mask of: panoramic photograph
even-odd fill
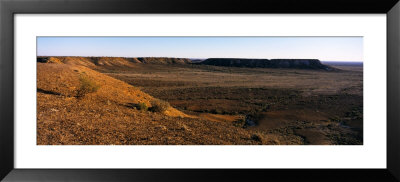
[[[363,145],[363,37],[234,37],[217,36],[213,37],[139,37],[74,37],[40,36],[37,39],[37,132],[36,145]]]

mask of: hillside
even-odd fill
[[[167,144],[264,144],[275,141],[254,139],[254,132],[237,127],[228,122],[214,122],[222,119],[217,114],[211,119],[186,114],[170,106],[164,111],[152,111],[138,107],[143,102],[149,109],[159,100],[131,85],[91,69],[92,66],[110,64],[106,59],[63,57],[55,57],[46,59],[38,57],[37,70],[37,145],[91,145],[104,145]],[[90,92],[81,94],[85,82],[93,83],[98,88]],[[119,59],[112,66],[132,65],[135,60]]]
[[[319,60],[315,59],[250,59],[230,58],[209,58],[198,64],[208,65],[221,66],[235,67],[266,68],[286,68],[309,69],[313,69],[328,70],[333,70],[333,68],[329,66],[325,65],[322,64]]]

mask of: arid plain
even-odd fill
[[[316,69],[244,67],[207,65],[195,63],[188,59],[174,58],[135,58],[101,57],[38,57],[37,68],[37,145],[223,145],[254,145],[258,144],[275,145],[363,145],[363,73],[362,64],[336,64],[329,66],[332,70]]]

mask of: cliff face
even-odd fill
[[[332,70],[334,69],[330,67],[322,64],[318,59],[248,59],[228,58],[209,58],[199,64],[210,65],[218,66],[241,67],[249,67],[253,68],[257,67],[262,68],[288,68],[309,69],[315,69]]]

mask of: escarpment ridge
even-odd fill
[[[77,62],[98,65],[117,65],[115,64],[124,65],[122,64],[128,65],[132,63],[158,64],[184,64],[191,63],[191,60],[186,58],[180,58],[158,57],[132,57],[134,58],[126,57],[89,57],[69,56],[38,56],[37,58],[37,62],[48,63],[70,63],[72,62],[79,63]]]
[[[37,56],[37,62],[48,63],[63,63],[76,65],[91,66],[114,66],[133,67],[137,64],[185,64],[208,65],[218,66],[233,67],[261,68],[284,68],[305,69],[324,70],[328,71],[337,70],[334,68],[323,64],[317,59],[256,59],[234,58],[209,58],[202,61],[193,61],[188,58],[180,58],[158,57],[137,57],[133,58],[121,57],[86,57],[64,56]]]

